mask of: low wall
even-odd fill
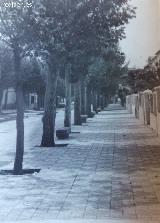
[[[160,87],[158,87],[153,90],[154,91],[149,90],[143,91],[145,92],[140,92],[137,94],[128,95],[126,99],[126,106],[129,112],[133,114],[137,118],[145,125],[146,125],[152,128],[157,135],[160,135]]]

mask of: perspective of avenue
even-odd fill
[[[160,22],[160,0],[16,0],[0,0],[0,7],[0,222],[9,223],[160,223],[160,218]]]

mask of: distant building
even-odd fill
[[[15,109],[16,107],[16,94],[14,88],[7,88],[9,89],[5,89],[3,93],[2,106],[3,109]],[[25,105],[27,109],[37,109],[38,105],[38,95],[35,93],[28,93],[30,94],[26,94],[24,98],[25,102]],[[42,104],[41,102],[41,106],[43,106]]]
[[[12,88],[8,88],[10,89],[5,89],[3,93],[2,106],[2,108],[7,109],[15,109],[16,105],[16,97],[15,90]]]

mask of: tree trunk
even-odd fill
[[[17,111],[16,124],[17,130],[16,149],[16,153],[14,165],[14,174],[17,175],[22,174],[23,164],[24,146],[24,103],[23,88],[23,84],[21,75],[20,70],[20,58],[19,49],[16,47],[14,50],[14,61],[16,77],[16,105]]]
[[[92,101],[91,90],[89,86],[88,85],[86,90],[87,104],[87,114],[89,118],[92,117],[91,112],[91,107]]]
[[[101,95],[101,109],[104,110],[105,105],[104,101],[104,97],[105,96]]]
[[[17,132],[16,149],[16,156],[14,166],[14,174],[22,174],[23,164],[24,146],[24,103],[23,90],[21,84],[19,84],[16,89],[16,98],[17,116],[16,122],[17,128]]]
[[[105,96],[105,107],[109,106],[108,105],[108,98],[109,97]]]
[[[75,96],[74,94],[75,98],[74,105],[74,123],[75,125],[79,125],[83,124],[81,122],[81,90],[80,81],[78,81],[75,85],[74,92]]]
[[[100,96],[98,92],[97,95],[97,107],[100,108],[101,107],[100,104],[101,106],[100,100]]]
[[[0,88],[0,115],[2,112],[2,108],[3,104],[2,106],[3,94],[3,90],[4,89]]]
[[[8,90],[7,88],[5,92],[4,103],[4,109],[7,109],[8,105]]]
[[[68,64],[66,68],[65,79],[65,84],[66,90],[65,94],[66,98],[65,115],[64,124],[65,127],[69,127],[71,131],[71,89],[70,76],[71,66],[69,65]]]
[[[41,95],[38,91],[37,93],[37,110],[39,111],[41,107]]]
[[[106,107],[106,103],[105,96],[103,96],[103,104],[104,110]]]
[[[42,136],[41,145],[43,147],[54,147],[55,145],[54,135],[55,129],[56,108],[56,94],[57,82],[59,74],[58,70],[53,73],[53,69],[51,67],[48,73],[46,90],[45,94],[44,105],[44,115],[42,120],[43,122],[43,132]]]
[[[85,82],[83,78],[81,81],[81,113],[82,115],[86,115],[86,91]]]
[[[93,91],[92,93],[92,97],[93,111],[95,111],[97,114],[97,95],[95,91]]]

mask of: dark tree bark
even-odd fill
[[[65,114],[64,125],[65,127],[69,127],[71,130],[71,86],[70,79],[71,65],[69,64],[68,66],[67,64],[65,76],[65,81],[66,93],[65,91],[66,99]]]
[[[95,111],[97,114],[97,95],[95,91],[92,91],[92,97],[93,111]]]
[[[81,113],[82,115],[86,115],[86,89],[84,77],[81,81]]]
[[[87,104],[87,114],[89,118],[92,117],[91,111],[92,99],[91,89],[88,85],[86,90]]]
[[[23,86],[23,82],[20,69],[20,65],[21,61],[18,46],[15,46],[14,51],[14,62],[16,78],[16,103],[17,113],[16,124],[17,130],[16,149],[16,153],[14,165],[14,174],[17,175],[22,174],[23,164],[24,146],[24,105]]]
[[[80,82],[79,80],[76,84],[75,82],[74,91],[75,100],[74,103],[74,123],[75,125],[79,125],[83,124],[81,122],[81,89]]]
[[[106,108],[106,100],[104,95],[103,98],[103,107]]]
[[[4,103],[4,109],[7,109],[8,101],[8,90],[7,88],[5,92]]]
[[[0,86],[0,115],[2,112],[2,106],[3,94],[3,90]]]
[[[16,149],[16,154],[14,166],[14,174],[20,174],[22,173],[23,165],[24,146],[24,103],[23,90],[21,84],[18,84],[17,88],[16,89],[16,98],[17,116],[16,124],[17,126],[17,132]]]
[[[104,100],[104,96],[102,94],[101,97],[101,109],[104,110],[105,104]]]
[[[37,110],[39,110],[43,107],[42,104],[42,93],[41,95],[38,91],[37,93]]]
[[[109,97],[107,95],[105,98],[105,107],[107,107],[109,103]]]
[[[50,67],[47,78],[47,82],[45,95],[44,104],[44,115],[42,121],[43,119],[43,132],[42,136],[41,145],[43,147],[54,147],[55,145],[54,135],[55,129],[56,108],[56,94],[57,82],[59,74],[58,70],[57,70],[53,72],[53,65],[50,65]]]
[[[100,95],[101,94],[97,93],[97,107],[100,108],[101,106],[100,99]]]
[[[105,107],[109,106],[108,105],[108,98],[109,97],[105,96]]]

